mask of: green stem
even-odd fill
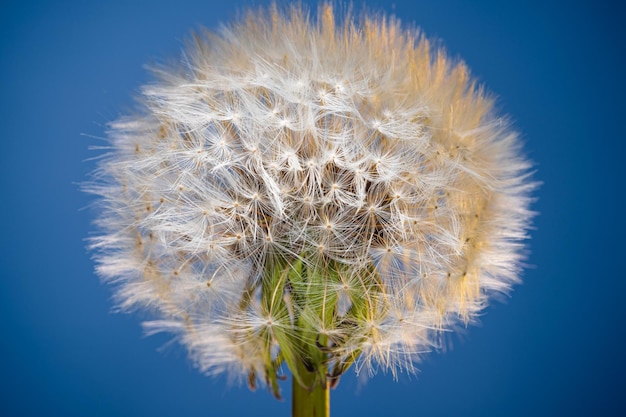
[[[330,402],[329,385],[325,377],[320,383],[320,374],[316,372],[309,372],[303,364],[298,364],[301,368],[299,373],[302,377],[302,383],[311,388],[306,388],[299,383],[295,378],[292,378],[292,417],[329,417],[330,413]]]

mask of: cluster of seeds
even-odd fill
[[[517,137],[493,111],[492,100],[476,87],[463,63],[454,63],[417,33],[402,30],[395,20],[366,17],[337,24],[331,7],[325,6],[315,24],[297,7],[284,14],[274,10],[257,12],[217,34],[196,35],[179,68],[155,69],[159,80],[143,89],[142,112],[111,124],[112,152],[102,161],[90,190],[102,196],[101,236],[94,240],[101,275],[116,284],[119,306],[125,310],[139,308],[152,310],[157,319],[145,324],[150,331],[174,331],[203,371],[247,375],[252,386],[259,377],[276,392],[280,365],[286,364],[298,381],[334,381],[354,363],[369,369],[412,370],[417,355],[434,347],[439,334],[460,319],[468,323],[484,306],[489,293],[506,291],[517,279],[522,244],[530,218],[528,194],[533,185],[527,181],[528,164],[519,156]]]

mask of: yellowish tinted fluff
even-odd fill
[[[528,163],[520,157],[517,136],[493,110],[493,101],[474,82],[463,62],[454,62],[417,32],[404,30],[394,18],[341,16],[341,24],[330,6],[321,7],[316,21],[295,5],[283,13],[275,8],[254,12],[217,33],[195,35],[178,66],[157,70],[157,81],[142,89],[141,110],[110,125],[111,152],[103,159],[88,190],[101,196],[100,236],[93,240],[100,276],[114,285],[121,310],[148,309],[155,319],[144,324],[149,332],[174,331],[202,371],[246,378],[253,387],[259,379],[277,392],[276,378],[283,364],[299,379],[303,372],[319,372],[318,380],[335,382],[353,363],[356,369],[411,371],[420,353],[431,350],[441,333],[460,321],[468,323],[485,307],[489,294],[506,292],[518,279],[524,239],[530,221]]]

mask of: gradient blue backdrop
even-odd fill
[[[415,22],[429,35],[442,39],[450,54],[464,58],[479,79],[498,95],[501,109],[512,116],[526,143],[525,148],[538,167],[537,178],[544,182],[534,208],[540,212],[531,243],[530,267],[509,300],[489,306],[479,326],[470,327],[463,335],[450,336],[451,348],[428,355],[418,376],[394,382],[390,376],[380,374],[362,386],[351,373],[332,394],[332,415],[475,416],[623,416],[626,363],[624,351],[626,288],[624,207],[623,202],[626,156],[624,141],[625,66],[624,11],[606,1],[474,1],[404,1],[389,4],[382,1],[367,2],[373,9],[394,13],[406,23]],[[78,184],[94,166],[88,146],[101,145],[106,123],[130,108],[138,87],[150,79],[142,65],[158,59],[176,57],[190,29],[229,20],[241,6],[265,1],[174,1],[133,2],[3,1],[0,12],[0,416],[288,416],[290,401],[278,402],[263,390],[252,393],[245,387],[229,387],[225,378],[206,378],[193,369],[181,347],[161,349],[168,337],[142,337],[139,316],[111,314],[110,289],[99,283],[84,245],[94,213],[83,209],[91,199],[78,191]]]

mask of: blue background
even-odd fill
[[[532,233],[530,265],[510,298],[488,308],[479,325],[451,337],[449,349],[428,355],[417,378],[401,377],[398,383],[382,373],[363,385],[350,373],[332,393],[332,415],[481,416],[619,416],[625,407],[626,356],[624,351],[626,288],[624,207],[625,151],[624,11],[606,1],[495,1],[471,2],[406,0],[387,5],[384,1],[367,2],[373,9],[394,13],[406,23],[416,22],[428,35],[442,39],[450,54],[464,58],[477,78],[497,94],[502,111],[511,115],[538,170],[536,177],[543,182],[534,209],[540,212]],[[249,392],[246,387],[229,386],[225,378],[207,378],[194,370],[181,347],[161,349],[168,337],[143,337],[137,315],[111,315],[110,289],[99,282],[84,246],[95,213],[84,209],[91,198],[78,192],[78,185],[94,167],[92,145],[102,145],[106,124],[132,107],[132,95],[150,78],[142,64],[177,56],[191,29],[230,20],[243,5],[263,2],[177,0],[134,2],[3,2],[0,11],[0,416],[187,416],[290,415],[289,384],[283,384],[286,401],[278,402],[266,391]]]

